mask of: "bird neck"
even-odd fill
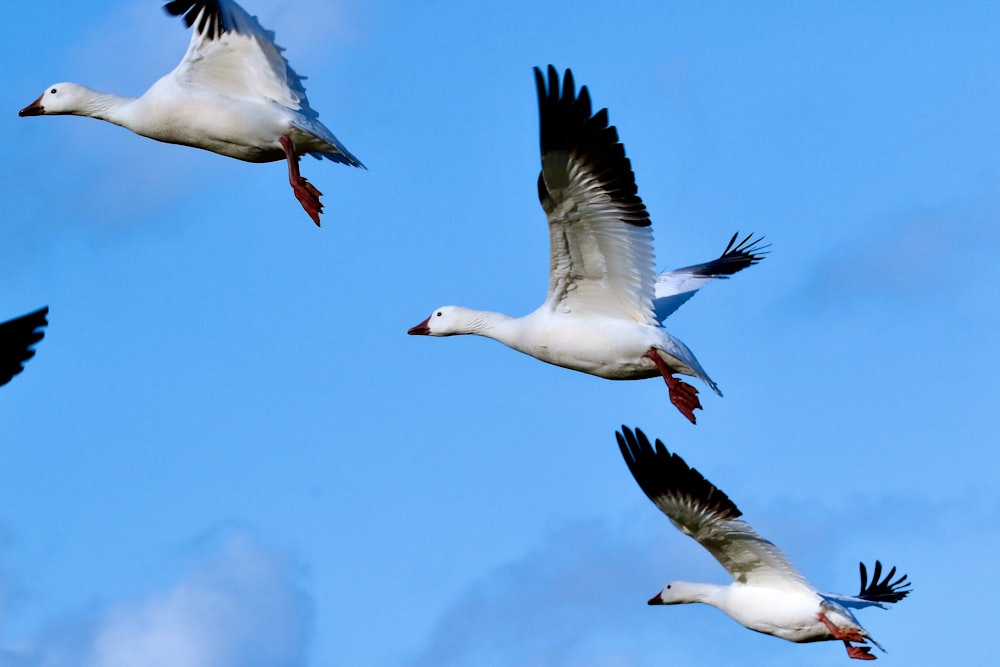
[[[726,595],[730,587],[707,583],[681,581],[672,583],[676,601],[682,603],[703,603],[719,608],[724,608],[726,604]]]
[[[478,335],[495,339],[505,344],[510,344],[506,341],[512,333],[507,324],[516,319],[503,313],[490,311],[467,309],[465,313],[465,319],[462,333]]]
[[[106,93],[88,89],[88,94],[81,104],[79,109],[73,112],[77,115],[90,117],[105,121],[128,128],[130,127],[131,113],[136,98]]]

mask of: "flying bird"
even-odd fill
[[[716,607],[747,628],[794,642],[844,641],[849,657],[864,660],[876,660],[869,646],[852,644],[870,643],[885,651],[858,622],[851,610],[896,603],[911,593],[906,574],[892,581],[896,574],[895,566],[882,578],[882,564],[876,560],[870,583],[864,562],[860,563],[861,586],[858,595],[850,596],[820,592],[801,574],[778,547],[762,537],[747,523],[739,518],[743,514],[728,496],[691,467],[679,455],[670,453],[658,439],[654,448],[641,430],[623,427],[616,435],[620,450],[633,476],[643,491],[680,531],[698,541],[732,575],[733,583],[726,585],[672,581],[649,601],[649,605],[667,605],[699,602]]]
[[[721,257],[713,261],[656,276],[651,221],[637,190],[630,162],[605,109],[592,113],[590,95],[585,85],[576,93],[572,72],[566,69],[561,88],[557,71],[550,64],[547,78],[535,67],[540,120],[541,170],[538,180],[539,199],[548,219],[550,238],[550,273],[547,299],[537,310],[523,317],[453,306],[438,307],[427,319],[407,331],[412,335],[446,336],[464,334],[485,336],[548,363],[609,379],[632,380],[662,376],[668,386],[671,401],[685,417],[695,424],[694,410],[702,408],[696,388],[674,377],[674,372],[699,378],[721,397],[721,392],[687,346],[662,328],[661,321],[710,280],[732,274],[761,260],[764,247],[749,235],[737,244],[735,234]]]
[[[165,142],[199,148],[245,161],[258,163],[286,160],[292,189],[299,202],[318,227],[322,210],[321,192],[299,174],[299,157],[305,154],[356,167],[364,167],[318,118],[318,113],[309,106],[302,80],[282,56],[283,49],[275,44],[274,35],[232,0],[174,0],[163,7],[170,15],[181,16],[193,31],[187,52],[175,69],[155,82],[141,97],[133,98],[98,92],[74,83],[59,83],[49,86],[37,99],[19,112],[19,116],[68,115],[88,116],[120,125],[142,136]]]
[[[4,385],[23,370],[25,362],[32,358],[35,353],[32,347],[44,337],[44,328],[47,324],[48,307],[44,307],[38,310],[0,324],[0,386]]]

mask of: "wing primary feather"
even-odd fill
[[[539,106],[540,128],[540,143],[543,166],[543,177],[563,179],[567,177],[559,170],[546,171],[545,166],[549,160],[568,160],[583,170],[620,211],[622,222],[645,228],[651,224],[647,210],[639,196],[634,174],[614,126],[609,125],[609,117],[606,108],[593,113],[589,90],[583,85],[577,93],[571,69],[565,71],[560,87],[558,70],[549,64],[546,77],[538,67],[534,69]],[[559,198],[558,192],[565,183],[546,183],[545,194],[556,203]]]
[[[217,0],[173,0],[164,5],[164,10],[172,16],[183,16],[187,28],[194,28],[198,34],[210,40],[217,39],[230,28],[223,14],[221,3]]]
[[[769,251],[770,244],[761,245],[765,237],[753,238],[753,233],[749,234],[737,243],[738,231],[730,240],[722,254],[717,258],[708,262],[676,269],[674,273],[688,273],[698,276],[718,278],[725,278],[759,262],[763,260]]]
[[[619,448],[633,476],[645,494],[657,505],[658,499],[665,498],[695,505],[706,512],[710,512],[720,520],[733,520],[743,515],[735,503],[720,489],[711,483],[695,469],[690,467],[679,455],[669,452],[658,438],[655,443],[655,449],[645,434],[639,429],[632,430],[623,425],[621,432],[615,432]]]
[[[870,584],[869,585],[867,569],[862,561],[860,564],[861,589],[857,597],[874,603],[894,603],[904,599],[911,591],[911,582],[907,581],[908,576],[904,574],[894,581],[891,581],[896,574],[896,566],[892,567],[883,579],[882,576],[882,563],[877,559],[873,570]]]
[[[34,356],[35,352],[32,347],[44,337],[44,328],[48,323],[47,319],[48,307],[44,307],[36,311],[6,322],[0,323],[0,386],[4,385],[24,369],[24,363]]]

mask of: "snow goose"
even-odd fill
[[[35,352],[31,347],[44,337],[43,329],[48,323],[46,317],[49,309],[45,307],[36,311],[8,321],[0,323],[0,386],[4,385],[23,370],[25,362],[34,356]]]
[[[671,402],[694,424],[694,409],[702,408],[695,388],[672,376],[677,373],[698,377],[721,396],[718,388],[686,345],[663,329],[660,322],[706,282],[738,271],[761,260],[759,241],[747,237],[734,247],[735,237],[718,260],[656,277],[651,223],[646,209],[637,192],[633,171],[614,127],[609,125],[606,108],[594,114],[586,85],[576,92],[571,71],[565,71],[561,94],[558,72],[550,64],[547,78],[535,67],[540,120],[541,170],[537,183],[540,202],[547,215],[550,234],[550,273],[547,300],[535,311],[519,319],[501,313],[450,306],[435,309],[427,319],[407,331],[412,335],[444,336],[466,334],[485,336],[548,363],[610,379],[631,380],[662,376],[669,389]]]
[[[860,563],[861,591],[855,596],[818,592],[774,544],[758,535],[751,526],[738,518],[743,514],[728,497],[676,454],[671,454],[658,439],[654,448],[641,430],[623,427],[616,435],[620,450],[632,474],[643,491],[679,530],[696,540],[717,559],[733,578],[733,583],[726,585],[672,581],[649,601],[650,606],[701,602],[716,607],[747,628],[794,642],[842,640],[851,659],[875,660],[868,646],[854,646],[851,642],[864,644],[866,640],[884,651],[860,624],[850,610],[898,602],[910,593],[906,574],[893,581],[896,571],[894,566],[882,580],[882,564],[876,561],[870,585],[864,563]]]
[[[290,182],[297,199],[318,227],[322,210],[321,193],[299,173],[299,156],[306,154],[357,167],[364,167],[318,119],[318,113],[309,106],[302,80],[280,53],[284,50],[273,42],[274,35],[232,0],[174,0],[164,5],[167,13],[183,17],[193,32],[187,51],[177,68],[154,83],[141,97],[132,98],[98,92],[75,83],[56,83],[18,114],[24,116],[77,114],[118,124],[142,136],[164,142],[196,147],[249,162],[287,161]]]

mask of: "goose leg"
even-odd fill
[[[316,225],[320,227],[320,215],[324,207],[318,198],[323,194],[299,174],[299,158],[295,154],[292,139],[285,134],[279,140],[284,150],[288,164],[289,180],[296,198]]]
[[[858,629],[844,629],[837,626],[821,611],[818,615],[818,619],[830,630],[833,639],[862,643],[866,641],[864,637]]]
[[[843,641],[850,658],[862,660],[875,660],[877,657],[871,654],[871,648],[867,646],[854,646],[849,642],[857,642],[862,643],[866,640],[858,630],[845,630],[838,627],[826,617],[825,613],[819,612],[818,618],[830,631],[834,639]]]
[[[657,348],[651,348],[646,356],[653,360],[664,379],[668,387],[671,403],[693,424],[697,423],[693,409],[703,409],[697,396],[698,392],[696,388],[674,377],[670,369],[660,356]]]

